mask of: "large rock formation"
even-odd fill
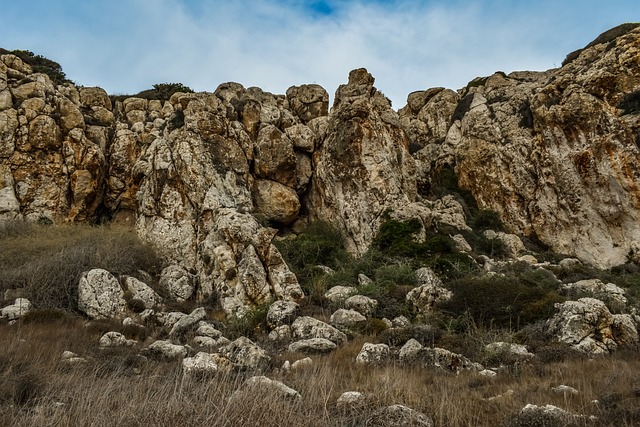
[[[239,314],[272,300],[298,300],[304,294],[273,242],[277,230],[266,225],[286,227],[302,216],[328,221],[344,234],[349,251],[357,255],[365,252],[384,218],[419,218],[426,229],[433,221],[460,229],[466,228],[463,206],[450,195],[436,201],[428,191],[435,172],[447,165],[455,169],[460,187],[470,190],[480,207],[497,210],[512,233],[535,236],[554,249],[599,266],[613,266],[640,252],[640,153],[640,116],[627,106],[640,102],[640,29],[636,28],[606,44],[594,44],[562,68],[543,72],[498,73],[457,92],[440,88],[411,93],[407,106],[396,113],[364,68],[350,72],[348,83],[339,87],[330,113],[328,92],[316,85],[294,86],[281,96],[233,83],[222,84],[212,93],[176,93],[167,101],[134,98],[113,102],[103,89],[56,84],[11,54],[0,55],[0,222],[15,219],[44,222],[98,222],[110,220],[130,225],[143,238],[156,244],[166,258],[193,281],[194,297],[203,300],[215,294],[228,314]]]
[[[613,40],[584,49],[578,57],[561,68],[543,72],[497,73],[485,79],[477,79],[460,91],[461,99],[452,110],[455,95],[433,90],[409,96],[409,105],[399,112],[416,147],[424,146],[415,155],[419,165],[419,177],[427,182],[432,171],[447,164],[455,167],[460,186],[471,191],[480,206],[497,211],[512,232],[537,237],[558,252],[574,255],[592,264],[603,267],[623,263],[630,252],[637,251],[640,244],[640,157],[638,146],[640,139],[640,116],[620,107],[623,98],[637,103],[640,89],[640,27]],[[442,120],[437,119],[443,110],[450,111],[450,126],[443,141]]]

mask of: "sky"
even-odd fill
[[[83,86],[100,86],[111,94],[134,94],[160,83],[180,82],[197,91],[214,91],[219,84],[235,80],[246,87],[257,86],[272,93],[284,94],[289,86],[311,83],[321,84],[332,97],[338,85],[346,83],[350,70],[364,66],[376,79],[375,86],[392,100],[394,109],[403,107],[410,92],[441,86],[457,90],[476,77],[490,75],[497,71],[542,70],[558,67],[569,52],[583,47],[604,31],[625,22],[640,22],[640,2],[636,0],[569,1],[561,0],[423,0],[311,0],[32,0],[26,1],[0,0],[0,48],[29,50],[60,63],[68,78]]]

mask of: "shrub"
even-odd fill
[[[30,51],[26,50],[16,50],[8,51],[4,49],[0,49],[0,54],[10,53],[18,57],[23,61],[31,66],[34,73],[43,73],[48,75],[52,82],[58,85],[66,83],[71,83],[71,81],[67,79],[65,73],[64,73],[60,64],[41,55],[37,55]]]
[[[268,328],[266,320],[269,307],[270,304],[262,304],[245,313],[242,317],[233,317],[228,319],[224,327],[224,336],[232,340],[236,339],[243,336],[252,339],[256,338],[259,335],[266,332]]]
[[[474,217],[472,221],[472,227],[477,230],[482,231],[487,230],[502,231],[504,230],[504,226],[502,222],[498,213],[494,211],[486,209],[482,209],[477,212]]]
[[[122,274],[135,275],[141,269],[153,274],[160,272],[161,263],[153,248],[139,239],[132,230],[121,227],[77,225],[65,225],[45,226],[22,224],[10,224],[0,229],[0,286],[2,290],[12,288],[23,288],[28,299],[39,309],[51,309],[77,313],[77,287],[80,276],[83,272],[95,268],[102,268],[116,275]]]

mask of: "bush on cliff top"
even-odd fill
[[[43,73],[49,76],[53,83],[60,85],[66,83],[72,83],[66,76],[60,64],[41,55],[34,54],[33,52],[26,50],[14,50],[10,51],[5,49],[0,48],[0,55],[5,54],[12,54],[20,58],[24,62],[31,66],[35,73]]]

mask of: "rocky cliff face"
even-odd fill
[[[480,206],[497,211],[512,232],[537,237],[557,252],[574,255],[594,265],[607,267],[625,262],[628,255],[637,256],[640,239],[640,153],[640,116],[619,107],[623,98],[640,100],[640,31],[636,29],[607,43],[595,45],[582,51],[579,57],[562,68],[539,73],[528,72],[498,73],[484,79],[478,79],[460,92],[460,101],[456,102],[456,94],[441,91],[436,95],[429,91],[411,94],[408,106],[399,112],[417,146],[422,148],[413,155],[422,163],[420,178],[428,181],[432,169],[447,164],[454,166],[461,186],[471,191]],[[449,112],[449,126],[445,134],[440,117],[443,111]]]
[[[640,247],[640,153],[640,116],[619,108],[622,99],[640,89],[640,30],[636,29],[607,44],[594,45],[565,67],[541,73],[496,74],[457,92],[440,88],[411,93],[407,106],[396,113],[386,98],[373,87],[374,79],[364,68],[350,72],[348,83],[339,87],[330,113],[328,92],[316,85],[292,86],[285,95],[275,95],[234,83],[221,84],[214,93],[174,94],[168,102],[135,98],[113,103],[103,89],[53,84],[45,74],[38,74],[14,55],[0,56],[0,222],[19,218],[48,222],[112,220],[130,224],[144,238],[157,244],[166,257],[196,277],[198,298],[204,299],[215,293],[228,313],[241,312],[270,298],[299,299],[303,292],[272,242],[277,231],[263,224],[292,225],[301,218],[327,220],[344,233],[350,252],[363,254],[384,217],[419,218],[426,227],[435,222],[466,228],[462,206],[450,196],[434,201],[425,190],[437,169],[450,164],[456,171],[460,186],[471,191],[480,206],[497,211],[513,232],[536,237],[557,251],[577,256],[595,265],[608,266],[624,262],[627,255]]]

